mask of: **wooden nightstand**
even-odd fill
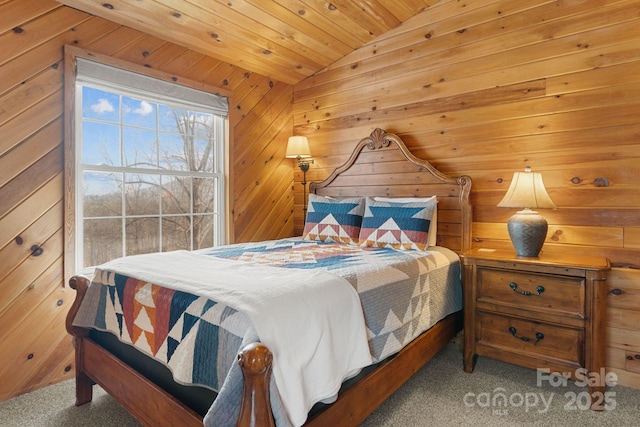
[[[611,266],[606,258],[580,255],[541,255],[537,258],[518,258],[513,251],[483,249],[473,249],[463,254],[465,319],[464,348],[464,370],[472,373],[477,356],[485,356],[532,368],[547,368],[552,372],[580,379],[585,367],[588,375],[604,376],[605,362],[605,335],[606,275]],[[589,390],[595,407],[594,391],[604,393],[605,385],[603,381],[592,381]]]

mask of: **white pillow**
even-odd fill
[[[434,196],[423,198],[401,198],[379,197],[374,197],[374,200],[383,202],[400,203],[405,203],[426,202],[434,200],[437,201],[437,198],[434,194]],[[437,230],[437,205],[436,205],[430,225],[428,233],[428,246],[436,246]]]

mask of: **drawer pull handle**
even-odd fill
[[[515,337],[523,341],[528,342],[532,341],[532,339],[528,337],[524,336],[518,336],[516,335],[517,331],[515,327],[509,327],[509,332]],[[534,343],[541,341],[544,337],[543,333],[539,332],[538,331],[535,335],[536,339]]]
[[[540,285],[536,287],[536,290],[537,294],[534,294],[529,291],[517,291],[517,287],[518,287],[517,283],[513,282],[510,282],[509,287],[515,292],[522,295],[527,296],[539,296],[545,291],[544,287]]]

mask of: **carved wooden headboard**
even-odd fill
[[[310,191],[318,195],[340,198],[356,196],[421,197],[438,196],[438,217],[437,244],[451,249],[459,253],[471,247],[471,232],[472,210],[469,200],[472,180],[467,176],[450,177],[437,170],[426,160],[419,159],[409,152],[401,138],[395,134],[376,128],[369,136],[359,141],[349,159],[342,165],[335,169],[331,175],[323,181],[310,183]]]

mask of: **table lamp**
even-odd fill
[[[548,228],[548,224],[545,218],[532,209],[543,208],[557,208],[549,196],[544,186],[541,173],[534,172],[527,166],[524,172],[515,172],[508,191],[497,206],[523,209],[516,212],[508,221],[508,230],[510,238],[518,256],[523,257],[537,257],[545,241]]]

